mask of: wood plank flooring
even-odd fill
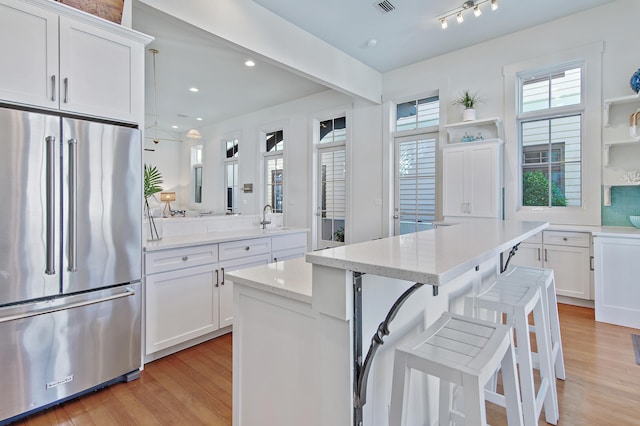
[[[231,425],[232,375],[232,336],[228,334],[219,338],[147,364],[140,379],[127,384],[117,384],[31,416],[15,424],[24,425],[220,425]],[[562,304],[559,307],[567,377],[567,381],[558,381],[560,416],[559,426],[577,426],[640,425],[640,365],[636,365],[630,334],[638,330],[594,322],[594,310]],[[503,412],[490,406],[488,410],[489,423],[495,426],[507,425]],[[539,424],[546,425],[543,414]]]

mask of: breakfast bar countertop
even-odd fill
[[[545,229],[549,226],[548,222],[534,222],[487,219],[438,227],[432,230],[354,244],[313,252],[306,254],[306,260],[311,263],[341,269],[433,285],[442,285],[470,270],[476,266],[510,249],[515,245]]]

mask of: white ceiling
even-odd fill
[[[389,0],[397,9],[383,14],[374,0],[252,0],[258,4],[377,70],[383,72],[430,58],[613,1],[609,0],[499,0],[499,10],[491,11],[488,2],[481,5],[482,15],[476,19],[470,9],[464,12],[464,22],[458,25],[452,17],[446,30],[441,29],[438,17],[462,5],[463,0]],[[325,87],[268,63],[257,61],[255,68],[247,68],[244,63],[248,55],[236,47],[223,42],[214,36],[134,0],[133,28],[157,38],[148,48],[157,48],[157,99],[159,136],[180,138],[191,128],[196,128],[322,91]],[[152,54],[146,53],[146,100],[147,124],[153,124],[153,77]],[[197,94],[188,91],[192,85],[201,89]],[[375,47],[367,46],[370,39],[376,39]],[[168,136],[164,131],[173,132],[173,136]],[[177,124],[177,131],[170,128]]]
[[[498,9],[492,12],[489,1],[480,5],[481,15],[476,18],[470,9],[463,12],[464,22],[458,25],[453,16],[448,19],[449,26],[446,30],[442,29],[437,18],[463,5],[464,0],[389,0],[396,8],[391,12],[383,13],[377,4],[383,0],[253,0],[253,1],[362,62],[381,72],[385,72],[540,24],[613,1],[609,0],[498,0]],[[378,42],[374,47],[369,47],[367,42],[373,38]]]

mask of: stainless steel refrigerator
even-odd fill
[[[37,409],[95,387],[125,377],[141,367],[141,232],[142,206],[141,137],[139,129],[0,107],[0,421]]]

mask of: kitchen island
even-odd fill
[[[233,399],[234,425],[250,426],[261,424],[296,425],[387,425],[394,346],[413,337],[446,311],[461,311],[461,297],[491,282],[500,268],[500,254],[547,227],[546,222],[528,222],[483,220],[437,228],[433,230],[334,248],[306,254],[307,264],[301,260],[282,262],[234,272],[234,309],[235,313],[233,351]],[[429,398],[430,382],[414,379],[408,407],[410,424],[429,424],[432,420],[425,399],[433,409],[437,400]],[[385,321],[386,316],[393,317],[393,322]],[[364,357],[370,350],[375,356]]]

